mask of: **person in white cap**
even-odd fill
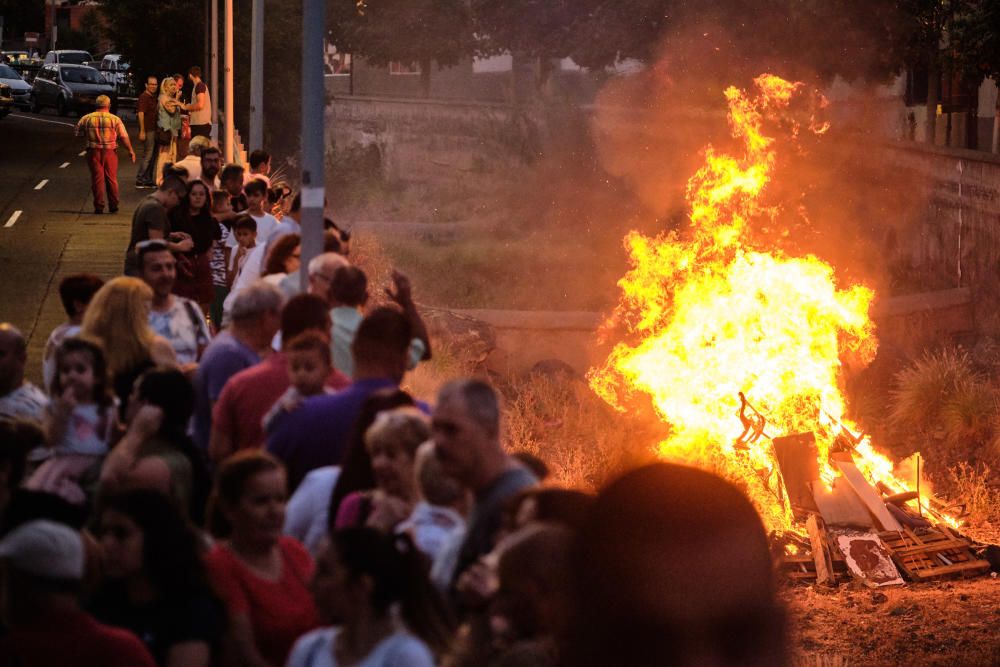
[[[7,664],[34,665],[59,665],[65,667],[155,667],[155,662],[139,638],[124,630],[102,625],[80,607],[78,592],[85,568],[85,552],[81,534],[70,527],[49,520],[34,520],[16,527],[0,540],[0,558],[4,563],[1,590],[5,591],[0,617],[7,631],[0,640],[0,654]]]

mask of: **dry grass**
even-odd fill
[[[531,375],[522,377],[508,377],[494,383],[503,403],[503,442],[508,451],[532,453],[542,459],[550,469],[550,482],[557,485],[596,491],[608,481],[629,469],[654,460],[654,445],[668,435],[663,425],[655,422],[646,424],[618,413],[596,396],[581,380],[562,376]],[[433,401],[441,387],[448,381],[472,374],[473,362],[445,341],[434,340],[434,357],[406,376],[402,387],[418,398]]]
[[[947,471],[946,486],[950,496],[954,502],[965,505],[967,514],[966,521],[971,528],[991,530],[995,527],[1000,528],[1000,492],[994,471],[986,462],[975,465],[964,462],[960,462]],[[995,539],[995,535],[983,537]]]
[[[665,427],[658,423],[646,424],[624,417],[598,398],[582,381],[560,377],[533,375],[503,382],[500,388],[505,400],[505,443],[510,451],[525,451],[539,457],[550,467],[552,483],[594,491],[626,470],[654,460],[654,446],[666,436]]]

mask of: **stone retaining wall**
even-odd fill
[[[334,96],[327,107],[327,126],[334,130],[327,135],[327,155],[349,160],[352,153],[377,160],[382,177],[411,184],[464,178],[471,175],[505,171],[537,147],[534,135],[536,125],[526,114],[512,111],[509,105],[452,101]]]

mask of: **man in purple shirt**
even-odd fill
[[[353,385],[335,394],[308,398],[297,409],[281,418],[268,438],[267,449],[285,463],[288,477],[289,491],[293,491],[309,471],[319,467],[340,464],[351,431],[362,404],[373,392],[388,388],[397,388],[406,370],[408,353],[412,332],[410,324],[406,317],[395,308],[381,307],[369,314],[360,324],[352,348],[355,368]]]
[[[195,407],[193,422],[193,437],[195,444],[207,451],[210,439],[213,407],[230,377],[260,362],[260,353],[268,350],[275,334],[279,331],[283,296],[278,288],[263,281],[258,281],[243,290],[234,300],[232,312],[232,324],[212,341],[206,349],[194,377]]]

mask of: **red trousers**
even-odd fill
[[[106,185],[109,209],[117,209],[119,204],[119,192],[117,178],[118,159],[115,149],[103,149],[87,148],[87,158],[91,176],[93,197],[95,210],[103,210],[105,206],[104,190]]]

